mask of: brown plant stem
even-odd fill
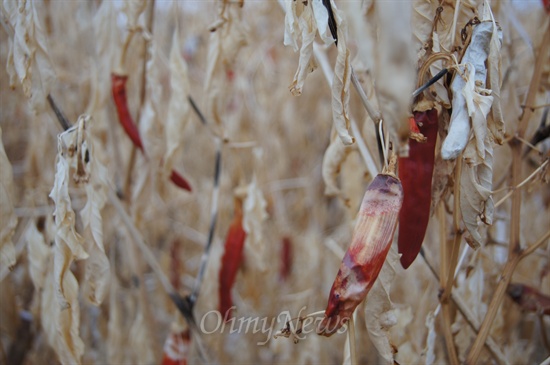
[[[458,311],[463,317],[472,330],[477,334],[480,326],[477,320],[461,297],[452,292],[450,296],[450,300],[455,304]],[[484,344],[489,351],[493,357],[501,365],[509,363],[506,357],[502,352],[496,342],[493,338],[489,336]],[[424,261],[436,279],[440,281],[441,279],[431,264],[428,260],[424,252],[424,247],[420,252],[421,256],[423,257]]]
[[[501,278],[493,295],[486,315],[484,319],[478,335],[467,357],[466,364],[472,365],[477,363],[482,349],[482,345],[489,334],[491,326],[495,318],[513,273],[520,260],[526,256],[521,254],[520,236],[521,220],[521,191],[515,190],[512,195],[511,213],[510,236],[508,258],[503,270]],[[548,50],[550,43],[550,23],[544,35],[540,50],[536,60],[532,78],[524,105],[533,105],[539,88],[543,66],[548,60]],[[521,144],[516,141],[511,142],[512,154],[512,186],[518,186],[521,182],[521,166],[522,162],[521,153]],[[533,112],[530,108],[525,108],[522,113],[517,131],[517,135],[521,138],[523,138],[530,118]]]

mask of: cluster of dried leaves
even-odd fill
[[[432,193],[432,216],[424,244],[424,254],[405,273],[393,248],[365,304],[355,312],[356,348],[352,355],[344,335],[324,339],[312,333],[297,345],[281,339],[257,346],[275,332],[225,331],[194,337],[184,346],[189,363],[201,362],[200,342],[217,363],[352,363],[443,363],[475,359],[482,363],[539,363],[549,356],[548,321],[530,305],[517,305],[500,290],[503,277],[550,295],[548,155],[549,141],[528,142],[536,132],[548,127],[550,64],[546,36],[550,18],[539,2],[463,0],[359,1],[274,1],[158,2],[131,0],[117,2],[4,0],[0,5],[0,63],[8,65],[0,74],[0,338],[2,363],[161,363],[164,340],[177,338],[187,325],[167,295],[166,287],[186,296],[193,289],[214,211],[218,221],[194,318],[218,309],[218,279],[225,235],[232,221],[235,197],[243,201],[244,258],[232,293],[236,317],[275,318],[286,309],[297,316],[304,305],[310,313],[323,308],[343,253],[349,244],[353,221],[366,186],[380,169],[376,133],[383,119],[384,136],[402,156],[407,156],[410,112],[438,108],[440,124]],[[138,153],[118,123],[111,93],[111,72],[128,75],[128,106],[138,125],[146,154]],[[411,92],[445,67],[450,72],[413,102]],[[53,97],[74,126],[63,132],[47,101]],[[181,171],[194,188],[192,194],[177,188],[168,181],[172,170]],[[206,123],[200,123],[188,101],[190,95],[204,112]],[[222,153],[219,187],[212,182],[219,147]],[[542,238],[539,248],[514,261],[514,255]],[[216,327],[213,315],[203,325]],[[486,330],[484,341],[474,341]],[[273,331],[284,325],[275,321]]]

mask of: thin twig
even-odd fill
[[[356,343],[355,326],[354,319],[356,312],[351,317],[349,320],[349,328],[348,337],[350,348],[350,355],[351,365],[356,365],[358,364],[357,360],[356,351]]]
[[[192,293],[187,297],[192,307],[193,307],[197,300],[200,293],[200,290],[205,273],[210,251],[214,236],[217,221],[219,192],[219,180],[221,173],[221,147],[222,141],[218,138],[216,138],[216,153],[215,160],[214,183],[212,194],[211,217],[211,221],[209,229],[208,238],[201,260],[198,274],[197,275]]]
[[[529,176],[516,186],[510,188],[511,190],[502,198],[496,203],[494,204],[494,208],[496,208],[502,204],[503,204],[505,200],[509,198],[514,192],[526,185],[526,183],[538,174],[549,162],[548,158],[546,161],[545,161],[534,171]]]

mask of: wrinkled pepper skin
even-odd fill
[[[436,108],[425,112],[414,112],[414,118],[419,130],[427,140],[421,143],[411,138],[409,142],[410,149],[408,158],[400,158],[398,165],[399,177],[402,182],[404,193],[403,207],[399,218],[398,241],[398,250],[402,255],[400,259],[403,268],[407,269],[418,255],[426,232],[430,214],[432,178],[435,159],[435,149],[438,130],[438,114]]]
[[[349,320],[357,306],[365,299],[379,274],[391,245],[403,199],[403,190],[399,179],[392,175],[378,174],[366,190],[357,218],[351,244],[344,256],[330,293],[324,319],[317,328],[317,333],[328,337],[333,334]]]

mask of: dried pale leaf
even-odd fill
[[[45,107],[47,97],[55,80],[55,73],[49,57],[47,42],[41,26],[34,1],[21,1],[12,3],[4,2],[2,9],[3,15],[9,25],[9,29],[13,32],[13,42],[9,45],[13,47],[10,51],[12,57],[8,58],[8,72],[12,77],[15,73],[21,83],[24,95],[29,98],[31,109],[36,113],[41,112]]]
[[[435,322],[434,312],[431,310],[426,318],[425,324],[428,329],[428,334],[426,340],[426,344],[425,353],[426,359],[425,364],[430,365],[434,364],[436,359],[435,352],[436,339]]]
[[[252,264],[260,270],[265,270],[266,266],[266,256],[265,258],[266,249],[263,234],[263,223],[268,217],[266,210],[267,204],[263,194],[258,185],[255,176],[248,186],[246,198],[244,202],[243,227],[247,234],[245,246],[245,251],[248,257],[252,258]]]
[[[299,14],[303,8],[303,3],[291,0],[285,0],[285,20],[284,43],[285,46],[292,46],[295,52],[299,50],[298,43],[299,36],[298,29],[299,28],[298,21]]]
[[[84,344],[79,335],[79,328],[80,316],[78,296],[78,282],[69,268],[70,262],[72,262],[72,254],[70,248],[57,236],[54,251],[54,267],[45,284],[42,299],[42,325],[46,332],[48,341],[58,356],[61,364],[80,364],[80,359],[84,351]],[[61,294],[58,288],[64,288]]]
[[[43,234],[38,231],[35,224],[29,224],[27,231],[25,234],[25,238],[27,242],[27,248],[29,264],[29,270],[32,282],[37,290],[44,288],[44,284],[48,273],[50,259],[52,248],[46,244]]]
[[[119,287],[116,277],[114,277],[110,282],[109,309],[109,318],[107,328],[108,333],[107,336],[107,357],[108,363],[112,364],[123,363],[124,361],[124,352],[120,350],[124,347],[124,340],[126,337],[124,333],[123,315],[120,301],[118,297]]]
[[[445,159],[454,159],[463,151],[467,144],[470,130],[469,118],[465,109],[466,108],[470,116],[475,108],[473,104],[474,87],[485,87],[487,75],[485,63],[488,57],[490,43],[493,32],[493,22],[482,22],[474,28],[471,41],[465,52],[462,63],[467,65],[467,74],[462,77],[457,73],[451,85],[451,89],[453,93],[452,111],[449,133],[442,146],[442,157]],[[459,73],[464,73],[465,69],[461,67]]]
[[[350,52],[346,45],[347,27],[343,17],[344,15],[342,11],[336,8],[331,0],[332,8],[337,27],[338,41],[337,49],[338,51],[332,83],[332,111],[334,126],[341,140],[344,145],[349,145],[355,142],[354,138],[349,133],[350,128],[349,111],[350,88],[351,78],[351,65]]]
[[[417,59],[421,59],[425,53],[425,49],[429,47],[430,36],[432,35],[433,23],[434,17],[436,13],[436,9],[438,5],[438,1],[424,0],[413,0],[412,6],[411,27],[413,31],[415,46],[415,50],[417,54]],[[436,42],[434,38],[434,47]]]
[[[129,346],[133,349],[134,361],[141,363],[150,364],[154,363],[156,359],[154,354],[152,341],[153,337],[145,319],[142,308],[141,307],[135,319],[130,328]]]
[[[351,151],[351,148],[347,147],[337,138],[333,138],[325,153],[323,158],[322,171],[323,180],[325,184],[325,195],[330,196],[338,196],[342,194],[341,190],[338,186],[337,178],[340,172],[340,169],[342,165]]]
[[[488,59],[488,87],[492,90],[491,94],[494,98],[492,108],[492,113],[488,125],[489,129],[493,135],[495,142],[499,144],[503,143],[505,130],[504,119],[501,103],[501,85],[502,81],[501,76],[501,48],[503,36],[500,27],[495,23],[493,18],[493,30],[490,43]]]
[[[391,285],[396,273],[395,269],[399,263],[399,255],[396,251],[393,245],[389,252],[380,273],[366,299],[365,314],[367,328],[369,337],[376,348],[381,358],[388,364],[393,364],[393,350],[389,338],[389,329],[397,323],[397,319],[393,311],[393,305],[390,298]]]
[[[12,242],[12,238],[17,224],[17,219],[14,210],[14,204],[13,200],[15,196],[12,168],[5,151],[2,140],[2,130],[0,127],[0,216],[0,266],[12,268],[16,261],[16,256],[15,249]]]
[[[84,228],[91,232],[92,240],[87,240],[87,250],[89,254],[89,258],[86,262],[86,271],[85,275],[87,288],[87,296],[93,304],[98,305],[102,302],[106,294],[110,277],[110,268],[109,261],[106,257],[103,240],[103,221],[101,212],[105,205],[108,186],[108,172],[106,168],[97,158],[94,152],[93,140],[89,139],[87,144],[88,154],[88,162],[86,166],[91,177],[90,181],[86,184],[85,188],[87,200],[85,206],[80,212]]]
[[[301,43],[299,60],[299,64],[292,83],[290,86],[291,93],[295,96],[301,95],[303,86],[307,75],[316,69],[316,65],[314,59],[312,58],[313,50],[313,43],[316,35],[317,27],[314,16],[313,11],[311,6],[305,6],[303,11],[298,19],[298,23],[301,34]]]
[[[409,128],[408,119],[410,112],[410,99],[416,83],[415,51],[413,43],[410,41],[412,4],[408,2],[384,1],[375,3],[376,18],[378,29],[377,55],[375,73],[377,94],[385,128],[388,132],[390,141],[397,143],[400,154],[408,150]]]
[[[322,0],[311,0],[312,9],[314,14],[315,20],[319,34],[324,43],[328,45],[334,42],[334,39],[331,33],[328,25],[329,21],[329,16],[327,8],[324,5]],[[332,0],[331,5],[334,9],[334,3]]]
[[[171,174],[178,157],[183,152],[184,130],[186,125],[190,117],[190,107],[187,99],[190,93],[187,64],[183,58],[180,50],[179,27],[176,27],[173,37],[172,47],[170,54],[170,80],[171,94],[168,106],[168,112],[165,132],[167,149],[164,159],[164,171],[167,176]]]
[[[485,145],[485,158],[480,160],[476,151],[475,142],[471,139],[465,151],[464,158],[467,163],[463,165],[460,183],[460,207],[465,225],[472,238],[469,242],[474,248],[478,248],[484,242],[478,230],[478,225],[477,218],[480,217],[483,222],[490,225],[492,221],[494,206],[491,193],[492,187],[492,181],[493,151],[492,142],[488,136]]]
[[[127,17],[128,27],[129,29],[133,29],[137,28],[139,16],[143,13],[145,9],[147,4],[147,0],[125,0],[123,10]]]

